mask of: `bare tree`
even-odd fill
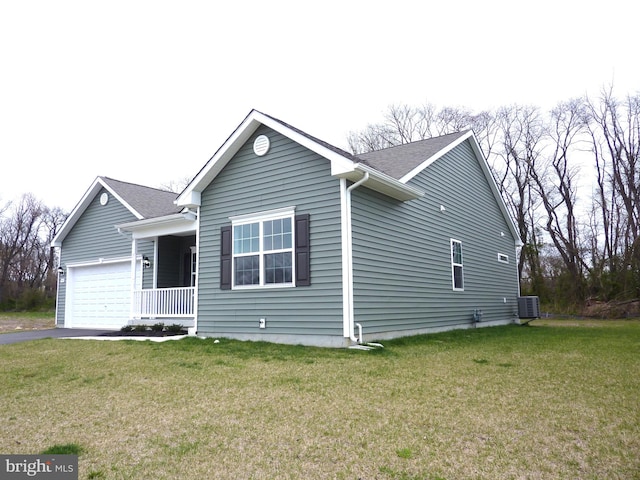
[[[437,110],[433,104],[426,103],[418,107],[410,106],[405,104],[389,106],[383,118],[383,122],[369,125],[361,131],[349,133],[347,140],[351,151],[355,154],[369,152],[426,139],[446,134],[472,129],[479,140],[486,156],[489,155],[495,139],[495,118],[491,112],[485,111],[475,115],[467,109],[455,107],[447,107]]]
[[[538,168],[533,168],[530,173],[537,187],[541,202],[546,212],[546,220],[544,228],[556,249],[557,253],[561,259],[568,277],[565,299],[574,304],[584,301],[584,271],[589,268],[584,258],[577,210],[578,194],[577,178],[580,168],[580,164],[572,162],[573,156],[577,151],[580,137],[584,130],[584,106],[581,99],[574,99],[560,104],[551,111],[551,123],[548,129],[548,137],[550,154]]]
[[[540,247],[542,242],[537,231],[540,200],[532,180],[533,174],[539,166],[539,160],[544,146],[543,141],[546,135],[546,127],[538,107],[513,105],[499,109],[496,116],[499,139],[492,166],[498,181],[498,185],[515,221],[524,246],[519,261],[518,268],[521,279],[526,268],[534,290],[540,292],[543,288],[544,280],[540,260]]]
[[[161,184],[158,188],[162,190],[178,193],[182,192],[189,184],[192,180],[191,177],[183,177],[177,180],[172,180],[168,182]]]
[[[613,88],[603,89],[599,100],[585,99],[589,120],[588,126],[597,174],[597,194],[594,201],[601,215],[600,219],[603,249],[597,256],[602,267],[601,275],[608,276],[609,296],[634,297],[640,296],[640,244],[639,236],[640,230],[640,94],[628,96],[621,102],[613,95]]]
[[[7,205],[4,210],[4,215],[0,216],[0,301],[9,296],[16,298],[27,289],[38,289],[44,286],[53,266],[53,255],[50,245],[53,237],[64,221],[65,216],[59,208],[51,210],[46,207],[31,194],[24,194],[18,203]]]

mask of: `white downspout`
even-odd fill
[[[341,179],[341,188],[344,192],[343,216],[344,218],[343,227],[343,284],[345,288],[343,304],[343,315],[346,317],[345,334],[352,342],[361,343],[362,339],[361,326],[359,325],[360,338],[355,338],[354,292],[353,294],[353,274],[352,231],[351,192],[366,182],[369,178],[369,173],[364,171],[364,176],[359,180],[350,186],[346,188],[346,179]]]

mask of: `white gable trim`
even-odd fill
[[[290,128],[257,111],[253,110],[237,128],[219,149],[176,200],[176,205],[194,207],[200,205],[200,194],[220,172],[237,152],[255,132],[260,125],[264,125],[268,127],[327,159],[331,162],[332,173],[352,171],[355,164],[350,160]]]
[[[421,172],[431,164],[443,156],[447,153],[455,148],[468,138],[473,137],[473,131],[468,132],[449,144],[439,151],[424,161],[422,163],[400,178],[400,182],[405,183],[412,179],[414,177]]]
[[[75,225],[84,212],[103,187],[106,190],[139,220],[145,218],[116,193],[101,177],[97,177],[68,217],[58,233],[54,238],[52,242],[52,247],[60,247],[64,239]]]
[[[502,196],[486,159],[473,132],[469,131],[427,159],[400,179],[401,183],[406,183],[430,165],[467,140],[469,141],[476,158],[478,161],[491,190],[508,225],[515,242],[516,247],[521,247],[523,243]]]
[[[176,200],[177,206],[196,207],[201,205],[200,193],[210,184],[242,146],[250,139],[260,125],[264,125],[306,148],[329,160],[331,164],[331,174],[339,178],[359,179],[362,175],[361,171],[366,167],[321,144],[291,128],[253,109],[245,119],[219,149]],[[395,198],[405,200],[417,198],[422,193],[417,190],[379,172],[369,169],[378,181],[366,184],[370,188],[382,187],[381,193],[390,194]]]

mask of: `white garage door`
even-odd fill
[[[127,324],[130,316],[131,288],[131,262],[122,262],[69,268],[67,290],[67,306],[65,314],[65,326],[76,328],[95,328],[118,329]]]

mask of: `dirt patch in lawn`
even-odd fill
[[[53,315],[40,315],[16,313],[0,313],[0,333],[4,333],[15,332],[23,330],[35,330],[50,329],[55,327],[55,320]]]

